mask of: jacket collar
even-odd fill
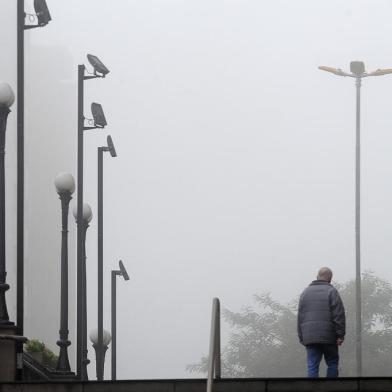
[[[322,280],[315,280],[309,285],[327,285],[331,286],[331,284],[326,281]]]

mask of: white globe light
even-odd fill
[[[8,83],[0,81],[0,106],[4,106],[8,108],[11,107],[15,100],[15,96],[13,91],[11,87]]]
[[[72,194],[75,190],[75,182],[73,176],[69,173],[62,172],[57,175],[54,182],[58,193],[63,193],[68,192]]]
[[[97,344],[98,342],[98,331],[97,329],[93,329],[92,331],[91,329],[89,336],[90,340],[93,344]]]
[[[91,222],[91,221],[93,217],[92,210],[89,204],[87,203],[83,203],[83,220],[87,221],[88,223]],[[77,205],[76,203],[73,207],[73,215],[77,220]]]
[[[111,341],[111,334],[107,330],[103,329],[103,336],[102,343],[104,346],[108,346]],[[98,344],[98,329],[94,329],[90,332],[89,337],[91,342],[96,345]]]
[[[112,338],[110,332],[104,329],[103,332],[103,345],[107,346],[108,345],[110,344]]]

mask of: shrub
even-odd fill
[[[42,352],[45,350],[45,346],[43,342],[42,342],[37,339],[32,339],[25,343],[25,351],[31,353],[38,352]]]

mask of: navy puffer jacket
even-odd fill
[[[314,344],[336,344],[337,337],[343,339],[345,335],[345,312],[343,303],[337,290],[329,283],[325,281],[317,280],[311,283],[304,291],[301,295],[298,310],[298,334],[300,342],[305,345]]]

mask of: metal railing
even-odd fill
[[[212,306],[211,331],[210,336],[210,344],[209,348],[208,365],[207,388],[207,392],[212,392],[212,387],[214,378],[218,379],[221,378],[221,355],[220,332],[220,302],[218,298],[214,298]]]

